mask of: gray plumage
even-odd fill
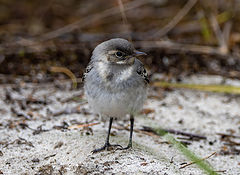
[[[131,43],[124,39],[117,38],[106,41],[98,45],[94,50],[89,64],[84,75],[84,89],[86,97],[90,106],[94,112],[100,115],[105,116],[112,118],[120,118],[125,117],[129,113],[132,117],[141,110],[145,100],[146,96],[147,85],[149,81],[147,75],[146,71],[143,65],[137,58],[137,54],[143,54],[143,52],[136,51]]]
[[[145,70],[142,63],[136,58],[132,65],[117,64],[109,63],[106,59],[109,50],[120,50],[129,54],[133,54],[134,48],[132,44],[126,40],[122,39],[112,39],[98,45],[94,50],[91,59],[90,63],[87,69],[87,73],[85,75],[85,82],[84,86],[85,94],[90,105],[94,112],[98,113],[98,114],[116,118],[124,117],[128,114],[134,114],[141,109],[146,98],[146,81],[148,81]]]

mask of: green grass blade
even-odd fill
[[[157,135],[163,136],[166,140],[172,144],[188,159],[193,162],[195,162],[195,164],[207,174],[212,175],[218,175],[208,163],[200,158],[186,147],[178,141],[172,136],[165,131],[159,128],[155,128],[154,130]]]
[[[225,85],[211,85],[193,84],[188,84],[178,83],[160,82],[155,82],[154,81],[153,86],[160,87],[168,88],[166,87],[173,88],[181,88],[197,90],[202,91],[214,92],[221,93],[236,94],[240,94],[240,87]]]
[[[205,40],[205,41],[209,41],[212,40],[212,34],[210,28],[208,24],[208,22],[206,18],[202,18],[201,20],[200,18],[201,31],[203,36]]]

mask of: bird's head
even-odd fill
[[[134,63],[136,57],[140,56],[141,55],[147,55],[143,52],[138,51],[134,48],[133,44],[128,41],[124,39],[118,38],[114,39],[111,39],[104,42],[103,42],[96,47],[93,52],[92,59],[93,60],[107,62],[111,64],[131,65]]]

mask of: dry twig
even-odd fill
[[[229,39],[229,34],[231,26],[227,26],[226,31],[228,32],[225,32],[225,37],[222,31],[221,30],[215,15],[211,14],[210,17],[210,21],[212,25],[213,30],[215,34],[219,44],[219,51],[226,55],[229,51],[228,47],[228,43],[227,43]],[[228,38],[226,38],[227,36]]]
[[[197,0],[189,0],[185,5],[177,14],[170,22],[161,29],[152,35],[146,38],[151,39],[158,37],[161,37],[165,35],[178,24],[181,20],[192,8],[195,4],[196,4]]]
[[[223,137],[229,137],[236,138],[240,138],[240,136],[229,134],[221,133],[217,133],[217,135],[219,135]]]
[[[154,48],[159,48],[164,49],[167,51],[169,51],[179,53],[179,52],[184,53],[203,54],[210,55],[214,55],[223,57],[230,56],[223,52],[217,47],[206,46],[190,44],[186,44],[178,43],[167,40],[162,40],[160,41],[143,41],[135,42],[135,45],[138,47],[149,48],[153,49]]]
[[[118,2],[119,6],[123,21],[123,22],[126,26],[128,23],[128,22],[125,12],[124,6],[122,2],[122,0],[118,0]]]
[[[121,13],[118,8],[120,7],[114,7],[109,9],[108,9],[100,13],[95,14],[87,16],[88,17],[82,18],[82,19],[71,24],[65,26],[56,30],[46,33],[38,37],[33,38],[29,39],[21,39],[20,41],[16,42],[7,43],[3,45],[0,45],[0,50],[2,47],[19,45],[22,46],[31,46],[40,44],[42,42],[56,38],[63,35],[71,32],[75,30],[76,29],[80,29],[101,19],[111,16]],[[147,0],[135,0],[125,4],[125,11],[131,10],[139,7],[150,2]]]
[[[121,14],[123,21],[123,23],[127,30],[128,31],[130,26],[129,25],[126,15],[124,6],[122,2],[122,0],[118,0],[118,2]],[[129,33],[128,39],[131,41],[132,41],[131,36]]]
[[[56,117],[57,116],[59,116],[65,114],[81,113],[87,113],[87,112],[83,110],[82,112],[81,107],[81,105],[87,103],[85,102],[82,103],[76,106],[71,108],[67,107],[63,109],[55,111],[49,111],[53,114],[52,115]]]
[[[186,164],[179,168],[180,169],[182,169],[193,164],[198,163],[196,162],[191,162],[187,164]],[[215,152],[209,155],[210,156],[205,157],[200,160],[201,161],[205,160],[211,157],[217,153]]]
[[[60,72],[64,73],[70,77],[73,83],[73,88],[77,88],[77,80],[74,74],[68,69],[64,67],[51,67],[50,70],[52,72]]]
[[[100,124],[99,122],[97,123],[91,123],[87,124],[75,125],[69,126],[68,129],[74,129],[81,128],[88,127]]]
[[[196,139],[198,140],[203,139],[208,139],[204,136],[202,136],[195,134],[184,132],[171,129],[163,129],[164,132],[167,132],[173,134],[187,136],[191,139],[195,138]],[[153,133],[156,133],[153,128],[147,126],[143,126],[143,129],[140,130]]]

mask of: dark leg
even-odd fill
[[[109,123],[109,127],[107,136],[106,140],[105,145],[109,145],[109,139],[112,125],[113,118],[111,116]]]
[[[134,118],[131,114],[130,121],[130,132],[129,143],[127,147],[123,149],[127,149],[132,147],[132,138],[133,132],[134,122]]]
[[[93,150],[92,153],[96,153],[104,150],[109,148],[110,147],[117,146],[122,148],[122,146],[120,145],[115,144],[117,145],[111,145],[109,142],[109,140],[111,129],[113,118],[114,117],[111,117],[109,123],[109,127],[107,136],[104,146],[100,148]]]
[[[131,114],[130,119],[130,134],[128,146],[124,148],[120,148],[118,149],[123,150],[127,149],[132,148],[132,138],[133,132],[134,122],[134,118]]]

